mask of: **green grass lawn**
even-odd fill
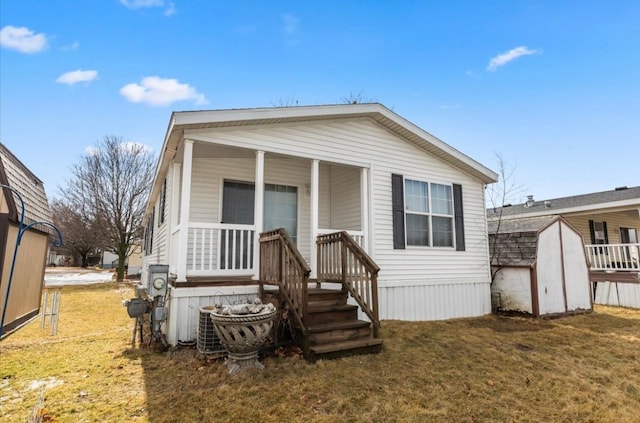
[[[206,361],[193,349],[179,349],[160,353],[149,347],[131,346],[132,321],[120,303],[134,293],[130,285],[106,284],[63,289],[58,334],[52,337],[36,320],[0,342],[0,419],[4,422],[25,422],[43,396],[45,420],[64,422],[307,422],[638,422],[640,417],[640,310],[599,307],[593,313],[552,320],[496,316],[433,322],[382,321],[381,335],[385,341],[383,353],[308,364],[296,355],[264,357],[265,371],[229,376],[222,361]]]

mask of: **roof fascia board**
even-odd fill
[[[536,217],[574,213],[588,214],[593,211],[609,209],[614,209],[606,212],[614,212],[632,210],[640,208],[640,203],[638,199],[626,199],[628,200],[623,200],[598,204],[594,204],[574,207],[569,207],[555,210],[551,210],[536,212],[512,214],[513,215],[502,215],[501,219],[514,219],[530,217]],[[496,220],[500,218],[497,216],[495,217],[488,217],[488,220]]]

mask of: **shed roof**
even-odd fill
[[[486,183],[498,181],[496,173],[395,113],[379,103],[360,103],[331,105],[238,109],[173,112],[171,117],[161,152],[156,172],[155,181],[150,197],[150,205],[154,202],[161,186],[157,181],[159,176],[165,174],[171,159],[175,154],[185,131],[190,130],[253,125],[345,119],[368,118],[385,128],[437,157]]]
[[[538,232],[550,224],[559,217],[555,216],[543,216],[541,217],[523,218],[504,220],[501,221],[495,220],[488,222],[488,230],[489,234],[495,234],[496,232],[505,233]]]
[[[544,216],[546,217],[525,218],[505,220],[501,221],[498,230],[498,221],[492,221],[488,222],[489,235],[490,241],[491,264],[503,266],[530,266],[536,261],[538,233],[560,218],[556,216]]]
[[[620,187],[613,190],[552,199],[539,201],[534,201],[532,205],[525,203],[489,209],[487,211],[487,217],[490,219],[497,219],[502,212],[502,218],[509,219],[516,217],[552,215],[557,215],[565,213],[582,212],[593,210],[603,212],[608,209],[610,210],[622,207],[631,207],[635,208],[640,207],[640,186],[633,187]]]
[[[52,223],[52,217],[43,183],[40,179],[35,176],[15,155],[9,151],[7,147],[0,143],[0,184],[8,185],[19,192],[24,202],[25,210],[25,224],[42,221],[43,222]],[[20,203],[15,193],[12,192],[9,203],[9,212],[11,220],[18,221],[21,210]],[[50,232],[49,228],[37,228],[46,232]]]

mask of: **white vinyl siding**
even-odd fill
[[[328,229],[335,228],[345,230],[361,230],[360,180],[360,170],[357,168],[351,168],[339,166],[335,166],[331,168],[331,199],[332,197],[330,220],[330,227],[322,227]]]
[[[372,235],[374,258],[381,268],[380,279],[381,284],[403,282],[435,283],[452,279],[489,283],[487,240],[482,182],[462,172],[457,168],[387,131],[368,119],[314,123],[290,124],[236,128],[223,128],[213,131],[197,131],[185,134],[191,139],[241,148],[257,149],[266,151],[266,173],[273,172],[275,166],[268,166],[270,153],[289,154],[306,158],[286,161],[298,164],[290,169],[279,167],[285,182],[300,178],[302,187],[308,183],[309,159],[319,159],[322,165],[328,163],[368,167],[373,164],[370,174],[373,187],[373,196],[370,200],[371,214],[376,233]],[[399,251],[393,249],[392,237],[391,174],[399,172],[427,181],[462,184],[466,248],[465,252],[454,252],[449,249],[411,249]],[[309,213],[301,211],[301,231],[306,229],[306,225],[302,220]],[[247,160],[249,174],[253,172],[253,160]],[[220,161],[222,165],[230,166],[232,160],[226,159]],[[299,166],[304,174],[302,179],[299,175]],[[194,166],[194,176],[200,177]],[[268,174],[265,181],[270,182]]]
[[[638,233],[640,233],[640,219],[636,210],[629,212],[605,213],[598,214],[574,216],[568,215],[562,216],[581,233],[585,244],[592,244],[589,229],[589,220],[601,222],[606,222],[607,228],[608,240],[610,244],[616,244],[621,243],[619,230],[621,227],[628,228],[635,228]]]

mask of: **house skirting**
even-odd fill
[[[593,282],[595,284],[595,290],[594,303],[602,305],[627,307],[630,308],[640,309],[640,283],[612,282]]]
[[[391,282],[379,281],[379,307],[381,320],[394,319],[412,321],[421,321],[442,320],[454,318],[483,316],[491,313],[491,303],[490,282],[474,280],[450,281],[427,281]]]
[[[259,288],[256,284],[251,286],[232,286],[228,287],[216,286],[177,288],[171,288],[167,301],[168,314],[165,326],[165,333],[167,337],[167,342],[172,345],[195,343],[197,336],[200,308],[217,304],[228,305],[251,301],[257,297]]]

